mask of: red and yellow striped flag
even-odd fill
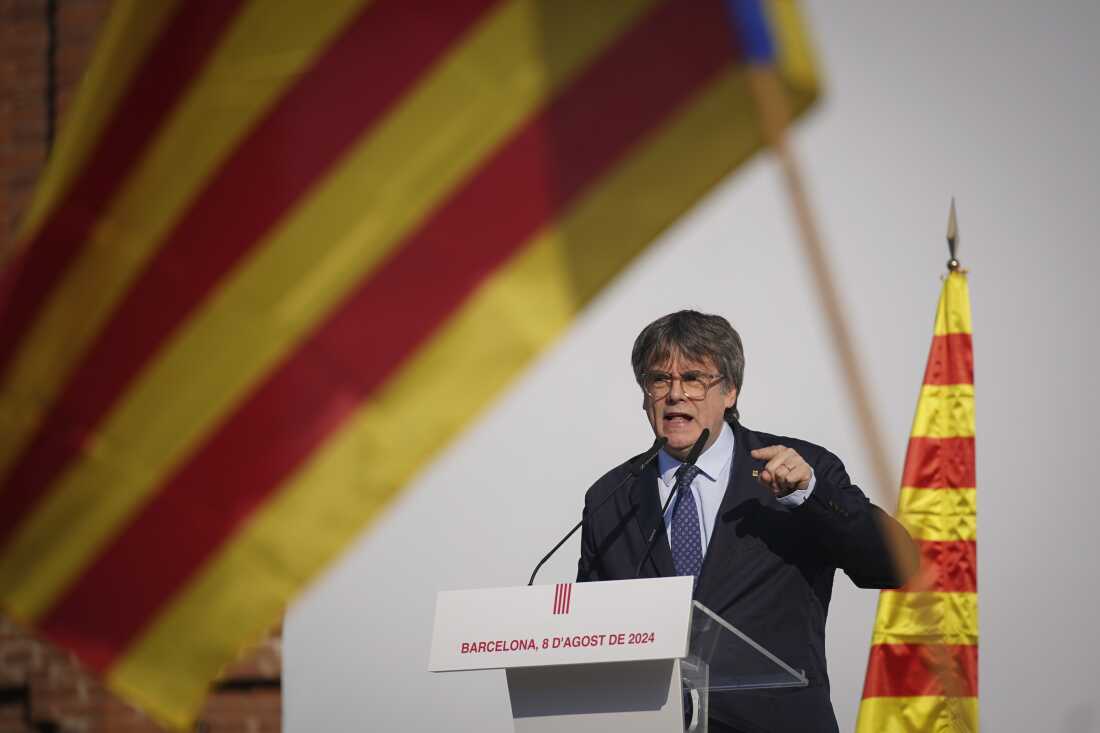
[[[5,613],[73,652],[117,690],[169,725],[186,727],[220,669],[278,620],[289,598],[344,547],[412,477],[538,354],[627,262],[728,172],[761,146],[745,80],[748,37],[721,1],[636,0],[608,3],[550,0],[327,0],[313,3],[258,0],[120,0],[25,223],[19,254],[0,275],[0,598]],[[806,110],[818,89],[810,55],[792,3],[748,1],[752,47],[780,70],[795,109]]]
[[[899,591],[883,591],[880,595],[864,689],[856,728],[859,733],[978,731],[978,623],[976,541],[975,420],[970,308],[966,274],[955,270],[946,277],[938,306],[933,338],[905,462],[897,516],[920,546],[922,566],[917,578]]]

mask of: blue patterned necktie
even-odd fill
[[[691,490],[691,483],[701,470],[697,466],[684,464],[678,471],[675,489],[678,494],[671,523],[671,546],[675,570],[678,575],[691,575],[698,578],[703,558],[702,552],[700,526],[696,501]]]

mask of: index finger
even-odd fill
[[[769,460],[780,454],[781,452],[785,450],[785,447],[781,445],[774,445],[761,448],[755,449],[750,452],[751,456],[758,459]]]

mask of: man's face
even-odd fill
[[[718,378],[718,371],[712,360],[692,361],[675,354],[667,363],[647,369],[647,374],[663,374],[671,377],[667,395],[656,398],[645,392],[643,406],[656,436],[668,438],[665,449],[669,454],[681,460],[685,458],[705,427],[710,433],[706,448],[717,439],[724,421],[725,410],[735,404],[738,391],[733,387],[726,389],[725,383]],[[690,382],[701,378],[704,384],[709,386],[700,399],[689,399],[685,392],[684,379]]]

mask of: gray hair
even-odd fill
[[[728,390],[731,386],[741,391],[745,361],[741,337],[724,317],[688,310],[683,310],[660,318],[645,327],[635,340],[631,356],[632,367],[638,384],[642,386],[645,370],[665,362],[675,355],[694,361],[713,361]],[[725,412],[726,421],[736,421],[739,416],[736,403]]]

